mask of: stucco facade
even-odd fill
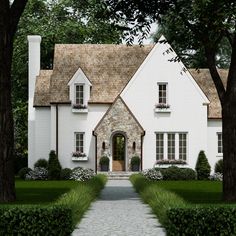
[[[199,151],[204,149],[213,170],[215,163],[223,156],[218,151],[218,133],[221,133],[221,119],[217,116],[215,120],[209,114],[221,114],[213,109],[219,105],[217,100],[212,101],[213,92],[206,94],[208,84],[202,86],[198,83],[203,80],[203,76],[198,80],[193,78],[181,62],[169,62],[176,55],[168,43],[161,43],[141,49],[137,47],[132,48],[116,45],[78,45],[78,52],[75,45],[64,46],[60,45],[55,49],[54,71],[40,71],[40,36],[29,36],[29,161],[29,167],[33,167],[34,163],[41,158],[47,159],[50,150],[55,150],[63,167],[73,168],[79,166],[100,170],[99,162],[100,156],[107,155],[110,159],[110,171],[114,171],[113,166],[114,162],[113,153],[113,139],[116,134],[123,135],[125,142],[125,152],[124,171],[130,171],[130,158],[134,155],[141,157],[142,169],[152,168],[155,164],[158,156],[160,142],[157,137],[161,134],[161,154],[163,159],[173,158],[177,160],[181,158],[186,162],[186,166],[194,169]],[[160,85],[164,85],[165,89],[166,108],[160,108],[156,104],[160,103]],[[76,96],[82,96],[84,106],[81,110],[73,107],[77,100]],[[82,150],[83,157],[74,157],[74,152],[78,149],[77,145],[83,145]],[[64,63],[70,62],[72,66],[63,67]],[[82,92],[76,89],[77,84],[82,88]],[[81,57],[77,60],[77,54],[82,53]],[[169,154],[171,142],[171,146],[172,158]],[[99,59],[93,57],[99,55]],[[108,65],[109,61],[113,65]]]

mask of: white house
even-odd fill
[[[186,167],[195,168],[196,161],[200,150],[204,150],[212,168],[218,160],[222,157],[221,112],[219,100],[208,70],[203,68],[197,71],[193,69],[187,70],[181,62],[170,62],[177,56],[169,44],[160,42],[154,45],[140,46],[87,44],[61,44],[55,45],[53,70],[40,70],[40,36],[28,36],[29,46],[29,126],[28,135],[29,167],[33,167],[34,163],[41,158],[48,158],[49,150],[55,150],[63,167],[73,168],[77,166],[88,167],[96,170],[100,169],[99,162],[100,156],[107,155],[110,159],[110,171],[130,171],[130,160],[133,155],[138,155],[141,159],[141,169],[152,168],[156,162],[164,164],[170,162],[185,163]],[[220,70],[221,74],[226,77],[227,70]]]

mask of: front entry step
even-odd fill
[[[130,175],[135,174],[140,172],[131,172],[119,171],[121,172],[117,171],[115,172],[98,172],[98,174],[103,174],[107,175],[109,180],[116,180],[129,179]]]

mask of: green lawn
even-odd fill
[[[75,181],[31,181],[19,180],[17,179],[15,183],[16,187],[16,194],[17,200],[13,203],[11,204],[47,204],[51,203],[56,200],[59,196],[73,188],[76,187],[79,183]]]
[[[193,204],[214,204],[223,203],[222,200],[222,182],[218,181],[160,181],[155,183],[157,185],[173,192],[180,196],[186,201]]]

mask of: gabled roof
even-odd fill
[[[142,47],[135,45],[137,46],[93,44],[55,44],[54,61],[54,66],[50,81],[50,96],[49,100],[44,99],[45,105],[51,103],[64,103],[69,102],[69,92],[68,83],[80,67],[92,84],[90,103],[112,103],[142,63],[153,47],[152,45]],[[40,92],[36,87],[34,106],[43,105],[36,102],[43,99],[37,97],[41,96]],[[40,75],[38,80],[41,80]]]
[[[197,69],[199,70],[193,69],[189,69],[189,71],[199,86],[208,98],[210,102],[208,112],[208,118],[221,118],[221,106],[216,89],[210,74],[209,69]],[[218,71],[222,79],[224,86],[226,86],[228,71],[229,70],[223,69],[218,69]]]
[[[124,88],[141,65],[154,46],[155,45],[145,45],[143,48],[137,45],[133,46],[120,45],[92,44],[59,44],[55,46],[54,63],[54,70],[41,70],[38,78],[37,76],[34,100],[34,106],[50,106],[50,103],[70,103],[69,96],[69,88],[68,83],[79,69],[81,69],[92,84],[90,103],[113,103],[116,98]],[[189,71],[199,86],[210,101],[208,118],[221,118],[221,108],[217,93],[213,83],[208,69],[190,69]],[[224,69],[219,69],[219,72],[225,84],[228,71]]]

